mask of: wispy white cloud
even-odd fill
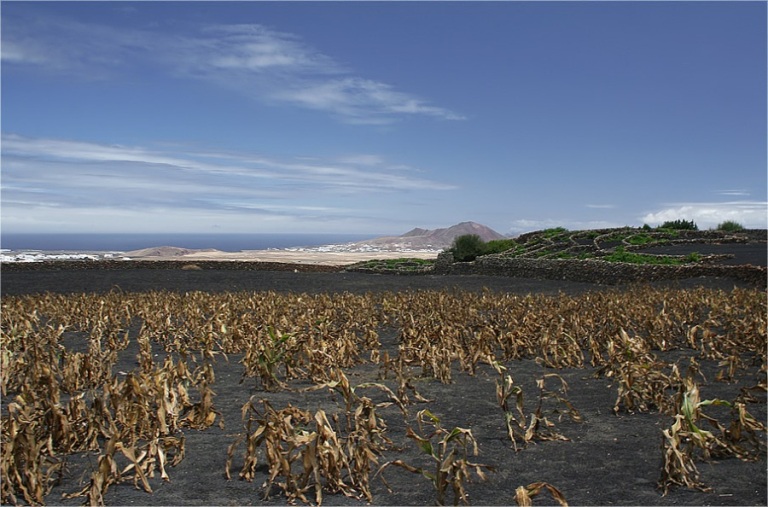
[[[395,117],[405,115],[426,115],[452,120],[464,119],[463,117],[445,109],[426,105],[424,102],[406,94],[395,91],[391,86],[378,82],[352,77],[346,77],[339,79],[332,79],[300,84],[272,94],[272,98],[309,108],[329,112],[351,123],[380,124],[391,123]]]
[[[116,76],[118,72],[135,62],[136,58],[144,58],[152,53],[155,38],[151,34],[136,30],[123,30],[113,27],[92,23],[84,23],[72,18],[39,13],[35,8],[31,12],[19,11],[13,7],[3,8],[2,25],[2,45],[0,53],[3,63],[11,66],[3,71],[8,72],[16,64],[88,80],[98,80]]]
[[[715,202],[683,203],[671,204],[659,210],[647,213],[642,217],[642,221],[651,225],[659,225],[667,221],[672,221],[680,219],[693,220],[699,228],[713,228],[727,220],[735,221],[748,228],[765,228],[768,224],[768,202],[752,201],[730,201],[728,202]]]
[[[447,109],[431,105],[425,100],[381,82],[364,78],[303,41],[298,35],[279,31],[257,24],[210,25],[171,34],[159,27],[152,29],[129,28],[88,23],[70,19],[39,16],[18,21],[13,11],[3,18],[2,61],[7,64],[24,64],[58,72],[66,72],[84,79],[103,78],[141,66],[150,66],[153,70],[188,79],[203,80],[262,102],[321,111],[347,123],[368,124],[388,124],[406,117],[418,116],[449,120],[464,119],[461,115]]]
[[[611,204],[586,204],[586,207],[592,209],[612,209],[616,207],[615,205]]]
[[[385,162],[382,156],[374,154],[350,154],[335,158],[339,163],[366,166],[375,166],[383,164]]]
[[[748,191],[743,189],[734,189],[730,190],[723,190],[718,192],[719,195],[729,196],[736,197],[746,197],[752,194]]]
[[[166,216],[194,216],[201,214],[239,213],[246,217],[288,217],[318,220],[366,215],[365,207],[374,196],[399,195],[405,192],[430,192],[454,189],[453,185],[413,176],[402,171],[399,164],[391,166],[380,155],[368,155],[356,161],[354,157],[342,162],[329,159],[296,160],[232,152],[196,151],[184,146],[169,148],[106,145],[69,140],[28,138],[16,135],[4,135],[2,139],[2,198],[4,227],[35,216],[40,219],[54,208],[62,217],[76,210],[91,209],[95,217],[109,207],[113,214],[162,214]]]
[[[258,24],[238,24],[236,25],[215,25],[202,28],[202,35],[197,37],[188,36],[178,41],[175,52],[186,58],[182,64],[193,71],[208,72],[212,70],[231,69],[239,71],[260,73],[281,70],[304,74],[337,74],[345,71],[333,59],[316,51],[302,43],[299,37],[293,34],[273,30]]]
[[[49,56],[37,48],[31,43],[20,43],[16,41],[7,41],[3,40],[2,45],[2,62],[11,63],[37,65],[44,65],[49,63]]]

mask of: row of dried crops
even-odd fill
[[[247,463],[254,463],[257,448],[263,445],[274,481],[288,497],[307,501],[310,489],[319,504],[324,489],[370,500],[369,475],[386,443],[385,426],[371,399],[354,394],[341,369],[367,363],[378,365],[381,379],[397,378],[392,390],[383,383],[375,385],[407,414],[408,394],[420,398],[410,382],[412,373],[450,383],[457,370],[473,374],[482,363],[493,366],[499,374],[497,396],[513,446],[537,439],[561,439],[540,409],[547,398],[561,404],[576,422],[579,411],[567,400],[564,380],[559,391],[547,388],[544,383],[560,377],[552,373],[539,381],[539,407],[526,415],[520,389],[501,364],[528,358],[554,369],[591,365],[599,375],[613,380],[617,393],[614,411],[657,411],[671,415],[674,422],[664,433],[664,465],[659,483],[665,493],[671,485],[706,488],[699,479],[694,459],[729,456],[755,460],[764,449],[765,427],[746,409],[766,387],[766,293],[736,288],[732,291],[655,289],[638,287],[631,290],[595,292],[576,297],[440,291],[369,294],[191,293],[152,292],[5,297],[2,302],[0,391],[12,401],[2,407],[2,502],[41,504],[63,471],[68,453],[97,450],[100,456],[86,486],[68,496],[84,496],[89,504],[102,504],[109,486],[128,480],[151,493],[149,477],[169,478],[166,468],[184,460],[186,428],[204,429],[222,420],[215,406],[213,365],[221,357],[238,356],[245,378],[255,378],[264,390],[289,389],[292,382],[310,381],[320,388],[340,389],[346,401],[347,430],[336,432],[323,411],[311,413],[290,407],[280,410],[251,403],[243,407],[245,431],[240,441],[248,442],[242,478],[250,478]],[[481,476],[484,465],[469,462],[465,452],[473,440],[470,429],[442,430],[437,417],[422,411],[416,419],[433,423],[441,444],[432,445],[423,433],[410,429],[409,436],[439,463],[433,475],[400,461],[385,463],[430,476],[441,502],[450,486],[456,502],[465,499],[463,485],[473,466]],[[718,380],[728,381],[746,370],[758,371],[758,381],[735,400],[700,400],[696,382],[698,360],[719,363]],[[673,349],[690,351],[686,372],[658,356]],[[703,413],[707,405],[731,405],[732,419],[725,424]],[[115,371],[119,353],[135,349],[136,367],[127,372]],[[559,499],[559,490],[537,482],[519,491],[519,502],[546,486]],[[395,328],[399,340],[391,347],[381,345],[379,332]],[[76,338],[88,345],[78,352],[63,344]],[[713,432],[699,427],[706,420]]]

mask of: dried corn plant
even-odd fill
[[[660,412],[668,412],[674,409],[673,394],[681,383],[678,367],[659,360],[650,351],[650,345],[639,337],[631,337],[624,329],[620,329],[615,339],[608,342],[608,361],[596,371],[596,375],[615,379],[618,385],[616,399],[613,409],[616,414],[623,410],[630,412],[647,412],[655,409]],[[667,368],[670,373],[664,373]]]
[[[31,505],[44,505],[44,498],[51,490],[56,474],[60,472],[64,462],[54,453],[52,436],[46,432],[42,414],[31,405],[13,402],[8,405],[8,416],[2,418],[2,460],[0,467],[2,501],[17,504],[22,500]]]
[[[698,387],[690,378],[686,378],[685,384],[686,388],[680,404],[680,413],[674,415],[675,421],[670,428],[662,430],[664,440],[662,445],[663,457],[663,465],[659,485],[663,490],[663,495],[667,494],[671,485],[677,485],[709,492],[710,488],[700,481],[700,474],[695,463],[695,455],[697,450],[701,450],[706,460],[713,452],[717,453],[725,447],[723,442],[714,434],[697,426],[698,420],[702,417],[701,407],[712,404],[721,404],[728,403],[721,400],[700,400]]]
[[[386,434],[387,427],[384,421],[376,412],[376,406],[369,398],[363,397],[359,401],[354,413],[355,426],[353,431],[346,436],[346,446],[350,481],[353,487],[362,493],[368,502],[372,503],[373,499],[370,488],[370,474],[374,467],[378,465],[378,461],[383,451],[389,449],[393,444]]]
[[[758,420],[747,411],[745,403],[737,401],[733,403],[731,412],[732,420],[728,428],[724,433],[725,439],[734,455],[740,459],[747,461],[755,461],[766,455],[766,445],[764,440],[759,437],[766,434],[766,425]]]
[[[322,503],[324,492],[372,500],[369,477],[372,467],[376,465],[381,451],[392,443],[384,435],[386,427],[376,415],[373,403],[367,398],[358,398],[359,405],[354,412],[355,428],[346,436],[337,434],[323,409],[313,413],[290,406],[277,411],[264,399],[260,400],[261,412],[252,398],[243,408],[243,416],[246,431],[229,446],[225,474],[230,480],[232,463],[235,452],[242,442],[247,443],[243,458],[244,463],[239,475],[241,479],[251,481],[255,476],[258,459],[258,450],[263,446],[269,477],[265,483],[264,498],[270,498],[274,486],[279,488],[290,502],[300,500],[305,503],[311,503],[310,495],[318,506]]]
[[[518,452],[518,439],[522,442],[526,442],[525,438],[526,418],[524,411],[524,397],[522,388],[514,384],[513,376],[504,373],[508,370],[503,366],[493,360],[491,363],[499,375],[499,377],[496,382],[496,392],[497,400],[504,414],[507,434],[512,443],[514,450]],[[513,411],[508,404],[513,395],[515,399],[515,408]]]
[[[73,394],[62,406],[56,377],[50,368],[40,366],[36,384],[23,386],[3,425],[3,452],[7,454],[2,465],[8,477],[24,477],[38,488],[33,500],[28,499],[30,488],[24,484],[7,483],[17,491],[22,491],[27,501],[40,504],[38,497],[48,491],[39,485],[48,484],[53,467],[31,466],[35,462],[60,465],[68,453],[99,449],[105,438],[107,443],[97,469],[93,472],[90,484],[85,489],[69,496],[88,496],[92,502],[101,502],[108,486],[122,481],[131,473],[136,484],[151,492],[147,479],[153,477],[156,469],[164,480],[169,480],[166,470],[167,464],[175,466],[184,456],[184,437],[178,431],[185,422],[181,417],[184,411],[194,414],[195,404],[190,403],[183,384],[189,380],[185,367],[167,358],[163,367],[149,372],[131,372],[122,380],[112,378],[101,385],[101,391],[89,390]],[[122,472],[115,474],[110,460],[114,461],[116,452],[130,462]],[[29,447],[21,439],[31,436],[46,445],[44,453],[39,446]],[[35,453],[35,461],[28,457],[23,463],[18,460],[19,452],[26,448]],[[3,499],[16,503],[16,493],[5,490]],[[14,418],[16,412],[26,414],[22,419]]]
[[[406,364],[402,355],[399,355],[396,362],[395,373],[398,382],[397,397],[405,407],[413,403],[410,396],[413,396],[414,401],[420,403],[428,403],[431,401],[421,395],[413,384],[413,377],[408,373]],[[388,360],[388,355],[386,353],[385,366]],[[412,394],[409,396],[409,392]]]
[[[246,343],[246,351],[241,362],[244,366],[243,378],[256,376],[260,379],[262,387],[268,391],[287,388],[287,384],[278,377],[279,369],[281,365],[286,369],[285,377],[289,377],[292,352],[291,341],[296,342],[292,333],[281,333],[269,325],[266,329],[267,336],[257,340],[251,340]]]
[[[665,496],[672,485],[682,486],[707,491],[712,490],[701,481],[695,462],[699,458],[710,462],[713,458],[733,457],[746,461],[758,460],[765,455],[765,444],[757,435],[766,431],[766,426],[747,412],[745,404],[740,402],[731,403],[721,399],[701,400],[699,389],[689,369],[678,403],[678,412],[674,416],[675,420],[671,427],[662,431],[664,439],[662,444],[663,458],[663,466],[659,484]],[[722,405],[731,407],[732,420],[728,429],[716,419],[704,413],[703,407]],[[705,421],[714,431],[703,429],[700,421]]]
[[[184,406],[189,406],[189,410],[183,415],[181,415],[179,421],[181,426],[200,430],[205,429],[213,425],[218,417],[219,419],[219,427],[224,429],[224,422],[222,414],[216,409],[213,403],[213,399],[216,394],[210,386],[215,382],[215,377],[213,367],[210,362],[206,362],[203,366],[198,368],[195,375],[195,382],[199,395],[199,401],[190,403],[182,398]],[[181,392],[178,385],[176,389]]]
[[[566,397],[568,387],[566,381],[558,374],[550,373],[552,374],[546,374],[536,381],[539,392],[538,403],[535,412],[531,415],[529,424],[525,432],[525,441],[542,440],[542,441],[555,440],[562,440],[567,441],[571,439],[554,430],[555,424],[546,417],[543,409],[545,400],[552,399],[556,401],[558,406],[562,404],[565,408],[565,412],[572,421],[577,422],[584,422],[580,413],[570,402]],[[558,391],[548,389],[546,385],[548,379],[556,379],[560,384]],[[559,409],[553,409],[556,413],[560,413],[559,418],[563,417]]]
[[[387,396],[387,401],[381,402],[375,405],[376,408],[385,408],[394,404],[399,408],[405,419],[408,415],[407,408],[402,400],[388,387],[384,384],[371,382],[360,384],[354,387],[350,383],[348,378],[341,369],[334,369],[330,375],[330,381],[312,388],[313,390],[324,387],[328,388],[333,392],[338,392],[343,397],[345,405],[345,412],[347,420],[347,429],[351,431],[352,425],[352,416],[362,399],[356,392],[357,389],[367,389],[372,388],[380,391]]]
[[[487,479],[484,470],[495,471],[492,466],[469,461],[470,447],[472,455],[477,456],[478,452],[477,443],[470,429],[455,427],[450,431],[442,427],[440,418],[425,409],[418,413],[416,419],[419,429],[419,434],[408,426],[406,435],[417,443],[420,449],[431,461],[432,467],[418,467],[397,459],[383,464],[378,472],[390,492],[391,488],[384,479],[383,471],[390,466],[400,467],[412,473],[421,475],[430,481],[435,490],[437,505],[445,505],[449,488],[453,493],[454,506],[460,503],[469,504],[468,494],[465,485],[470,481],[472,470],[482,480]],[[426,425],[432,426],[432,430],[429,434],[424,431]]]
[[[684,415],[675,415],[675,421],[670,428],[662,430],[664,439],[662,443],[663,465],[658,485],[663,491],[662,495],[666,496],[671,485],[676,485],[706,491],[710,490],[700,479],[700,474],[693,458],[694,449],[692,441],[688,438],[688,434],[683,427]]]
[[[539,495],[542,490],[548,491],[554,500],[562,507],[568,507],[568,504],[564,496],[560,490],[549,483],[543,482],[536,482],[528,485],[518,487],[515,492],[515,500],[517,504],[522,507],[533,506],[533,497]]]
[[[69,394],[75,394],[83,391],[97,388],[110,378],[111,370],[117,359],[117,350],[102,348],[100,340],[90,340],[89,353],[73,352],[64,349],[61,354],[61,361],[59,382],[62,391]]]
[[[515,452],[519,451],[518,441],[525,445],[533,441],[570,440],[566,436],[554,430],[555,424],[544,415],[544,402],[548,399],[554,399],[565,407],[565,413],[575,422],[584,422],[581,414],[566,397],[568,386],[564,379],[556,374],[546,374],[536,381],[539,392],[538,403],[535,411],[530,414],[530,422],[525,414],[523,389],[515,383],[511,375],[506,374],[507,368],[493,360],[491,364],[499,376],[496,382],[496,394],[499,405],[504,413],[507,435],[511,441]],[[557,392],[546,388],[546,379],[555,379],[560,381],[560,387]],[[510,409],[509,402],[513,396],[515,400],[515,409]]]
[[[103,453],[99,455],[97,467],[92,473],[89,483],[79,491],[63,495],[67,498],[86,497],[88,505],[105,505],[105,496],[110,486],[131,480],[136,488],[140,488],[149,493],[153,491],[148,480],[154,478],[156,470],[160,472],[160,477],[166,481],[171,481],[166,471],[166,465],[175,466],[183,460],[185,451],[185,438],[181,437],[159,437],[139,445],[134,444],[128,445],[114,438],[110,438],[105,445]]]

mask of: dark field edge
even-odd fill
[[[64,261],[15,262],[0,264],[0,274],[7,272],[46,271],[119,270],[142,269],[158,269],[165,270],[172,269],[207,270],[236,270],[322,272],[343,272],[344,266],[272,262],[248,261],[189,261],[164,260],[158,261],[144,260],[66,260]]]
[[[625,288],[632,285],[647,284],[685,288],[704,286],[726,290],[736,287],[765,289],[768,282],[765,267],[748,265],[732,266],[695,266],[672,269],[637,265],[618,266],[614,263],[602,263],[610,276],[591,273],[584,261],[531,261],[544,268],[511,270],[479,266],[461,273],[458,264],[449,274],[435,270],[415,273],[373,272],[355,269],[354,265],[343,266],[253,261],[177,261],[121,260],[73,261],[69,260],[0,264],[0,295],[5,296],[48,292],[65,293],[166,290],[175,291],[257,291],[270,290],[282,292],[375,292],[391,290],[438,290],[448,288],[475,290],[486,289],[523,294],[533,292],[576,294],[608,287]],[[566,265],[571,266],[566,271],[557,267]]]
[[[167,291],[174,292],[257,292],[272,291],[280,293],[336,294],[347,292],[355,294],[408,291],[429,291],[452,290],[475,292],[489,290],[494,292],[524,295],[530,294],[565,295],[574,296],[594,291],[627,290],[636,285],[647,285],[660,288],[684,289],[707,288],[728,291],[738,288],[754,288],[746,282],[722,277],[701,277],[676,280],[665,280],[613,285],[574,281],[519,277],[476,275],[439,275],[429,274],[417,276],[347,272],[306,272],[258,270],[218,270],[144,269],[135,268],[116,270],[48,270],[3,272],[0,278],[0,295],[4,297],[48,293],[75,294],[90,293]]]

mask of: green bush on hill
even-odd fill
[[[553,228],[543,229],[545,230],[541,231],[543,236],[551,239],[563,234],[569,232],[567,228],[561,227],[555,227]]]
[[[721,223],[717,226],[717,230],[728,232],[734,232],[743,231],[744,227],[740,223],[730,220],[728,220]]]
[[[469,234],[455,237],[450,250],[453,254],[455,260],[461,262],[467,262],[474,261],[478,256],[482,255],[485,246],[485,242],[476,234]]]
[[[679,219],[677,220],[664,222],[658,229],[665,229],[686,230],[690,230],[697,231],[698,227],[693,220],[688,221],[688,220]]]
[[[460,262],[469,262],[475,260],[478,256],[504,252],[516,246],[516,242],[511,239],[503,239],[484,242],[478,235],[472,234],[455,237],[450,250],[453,254],[454,260]]]
[[[486,243],[484,248],[483,255],[499,253],[509,250],[518,245],[514,240],[510,239],[500,239],[498,240],[491,240]]]

